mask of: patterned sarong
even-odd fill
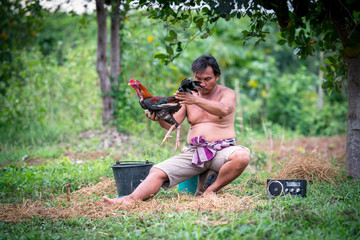
[[[235,139],[228,139],[220,140],[213,142],[210,143],[205,140],[206,139],[201,136],[197,137],[195,137],[190,141],[193,143],[189,144],[190,149],[191,148],[196,150],[195,151],[192,160],[192,164],[196,166],[203,167],[205,162],[210,160],[215,156],[216,152],[222,149],[226,148],[230,146],[235,146]]]

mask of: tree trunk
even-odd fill
[[[347,170],[347,175],[355,178],[353,179],[358,179],[360,175],[360,55],[355,58],[347,58],[348,72],[347,86],[348,96],[348,110],[347,133],[347,144],[346,148]]]
[[[111,21],[111,38],[110,42],[111,46],[111,61],[110,68],[111,84],[113,95],[112,95],[114,99],[113,104],[113,120],[118,119],[119,105],[118,103],[119,99],[119,78],[121,70],[120,63],[121,59],[120,58],[120,38],[119,34],[120,26],[120,15],[119,11],[120,5],[120,0],[115,0],[112,4]]]
[[[320,64],[318,76],[319,77],[318,80],[317,92],[318,92],[317,106],[319,110],[323,109],[324,104],[323,101],[323,90],[322,86],[323,80],[323,71],[320,70],[321,67],[323,63],[324,59],[324,54],[321,50],[320,55]]]
[[[120,42],[119,38],[120,20],[119,10],[120,4],[120,0],[116,0],[112,7],[111,26],[111,72],[110,74],[115,87],[116,86],[118,85],[118,78],[120,74]]]
[[[348,71],[347,81],[348,103],[347,132],[346,153],[347,171],[347,175],[353,177],[354,179],[358,179],[360,175],[360,56],[355,57],[347,57],[346,59]],[[341,4],[341,1],[338,2],[334,1],[322,1],[328,12],[332,22],[337,32],[343,47],[345,48],[348,40],[352,34],[358,34],[358,31],[350,32],[349,29],[348,23],[345,16],[337,14],[339,9],[337,4]],[[355,26],[353,30],[356,30]]]
[[[102,94],[102,102],[103,106],[102,111],[102,121],[103,125],[105,125],[112,122],[113,114],[113,104],[114,98],[110,95],[111,91],[111,83],[108,70],[107,63],[107,55],[106,51],[107,41],[106,13],[104,5],[104,0],[96,0],[96,7],[97,17],[98,31],[97,54],[97,58],[96,69],[99,76],[100,85]]]

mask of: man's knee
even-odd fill
[[[249,163],[250,161],[250,155],[249,151],[248,151],[244,149],[240,149],[235,151],[229,156],[228,162],[229,161],[233,162],[236,168],[244,169]]]
[[[148,178],[156,178],[161,179],[165,181],[169,180],[168,179],[168,177],[166,173],[160,169],[156,168],[157,167],[152,167],[150,170],[149,175],[148,173]]]

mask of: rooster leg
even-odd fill
[[[171,126],[165,136],[161,144],[159,145],[162,146],[166,139],[167,140],[169,138],[171,133],[176,126],[175,124]]]
[[[180,144],[180,124],[177,128],[177,135],[176,140],[175,151],[176,151]]]

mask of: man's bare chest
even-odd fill
[[[209,113],[201,108],[195,105],[189,105],[191,106],[187,106],[187,116],[189,123],[193,125],[196,124],[206,122],[218,123],[222,121],[223,118]]]

